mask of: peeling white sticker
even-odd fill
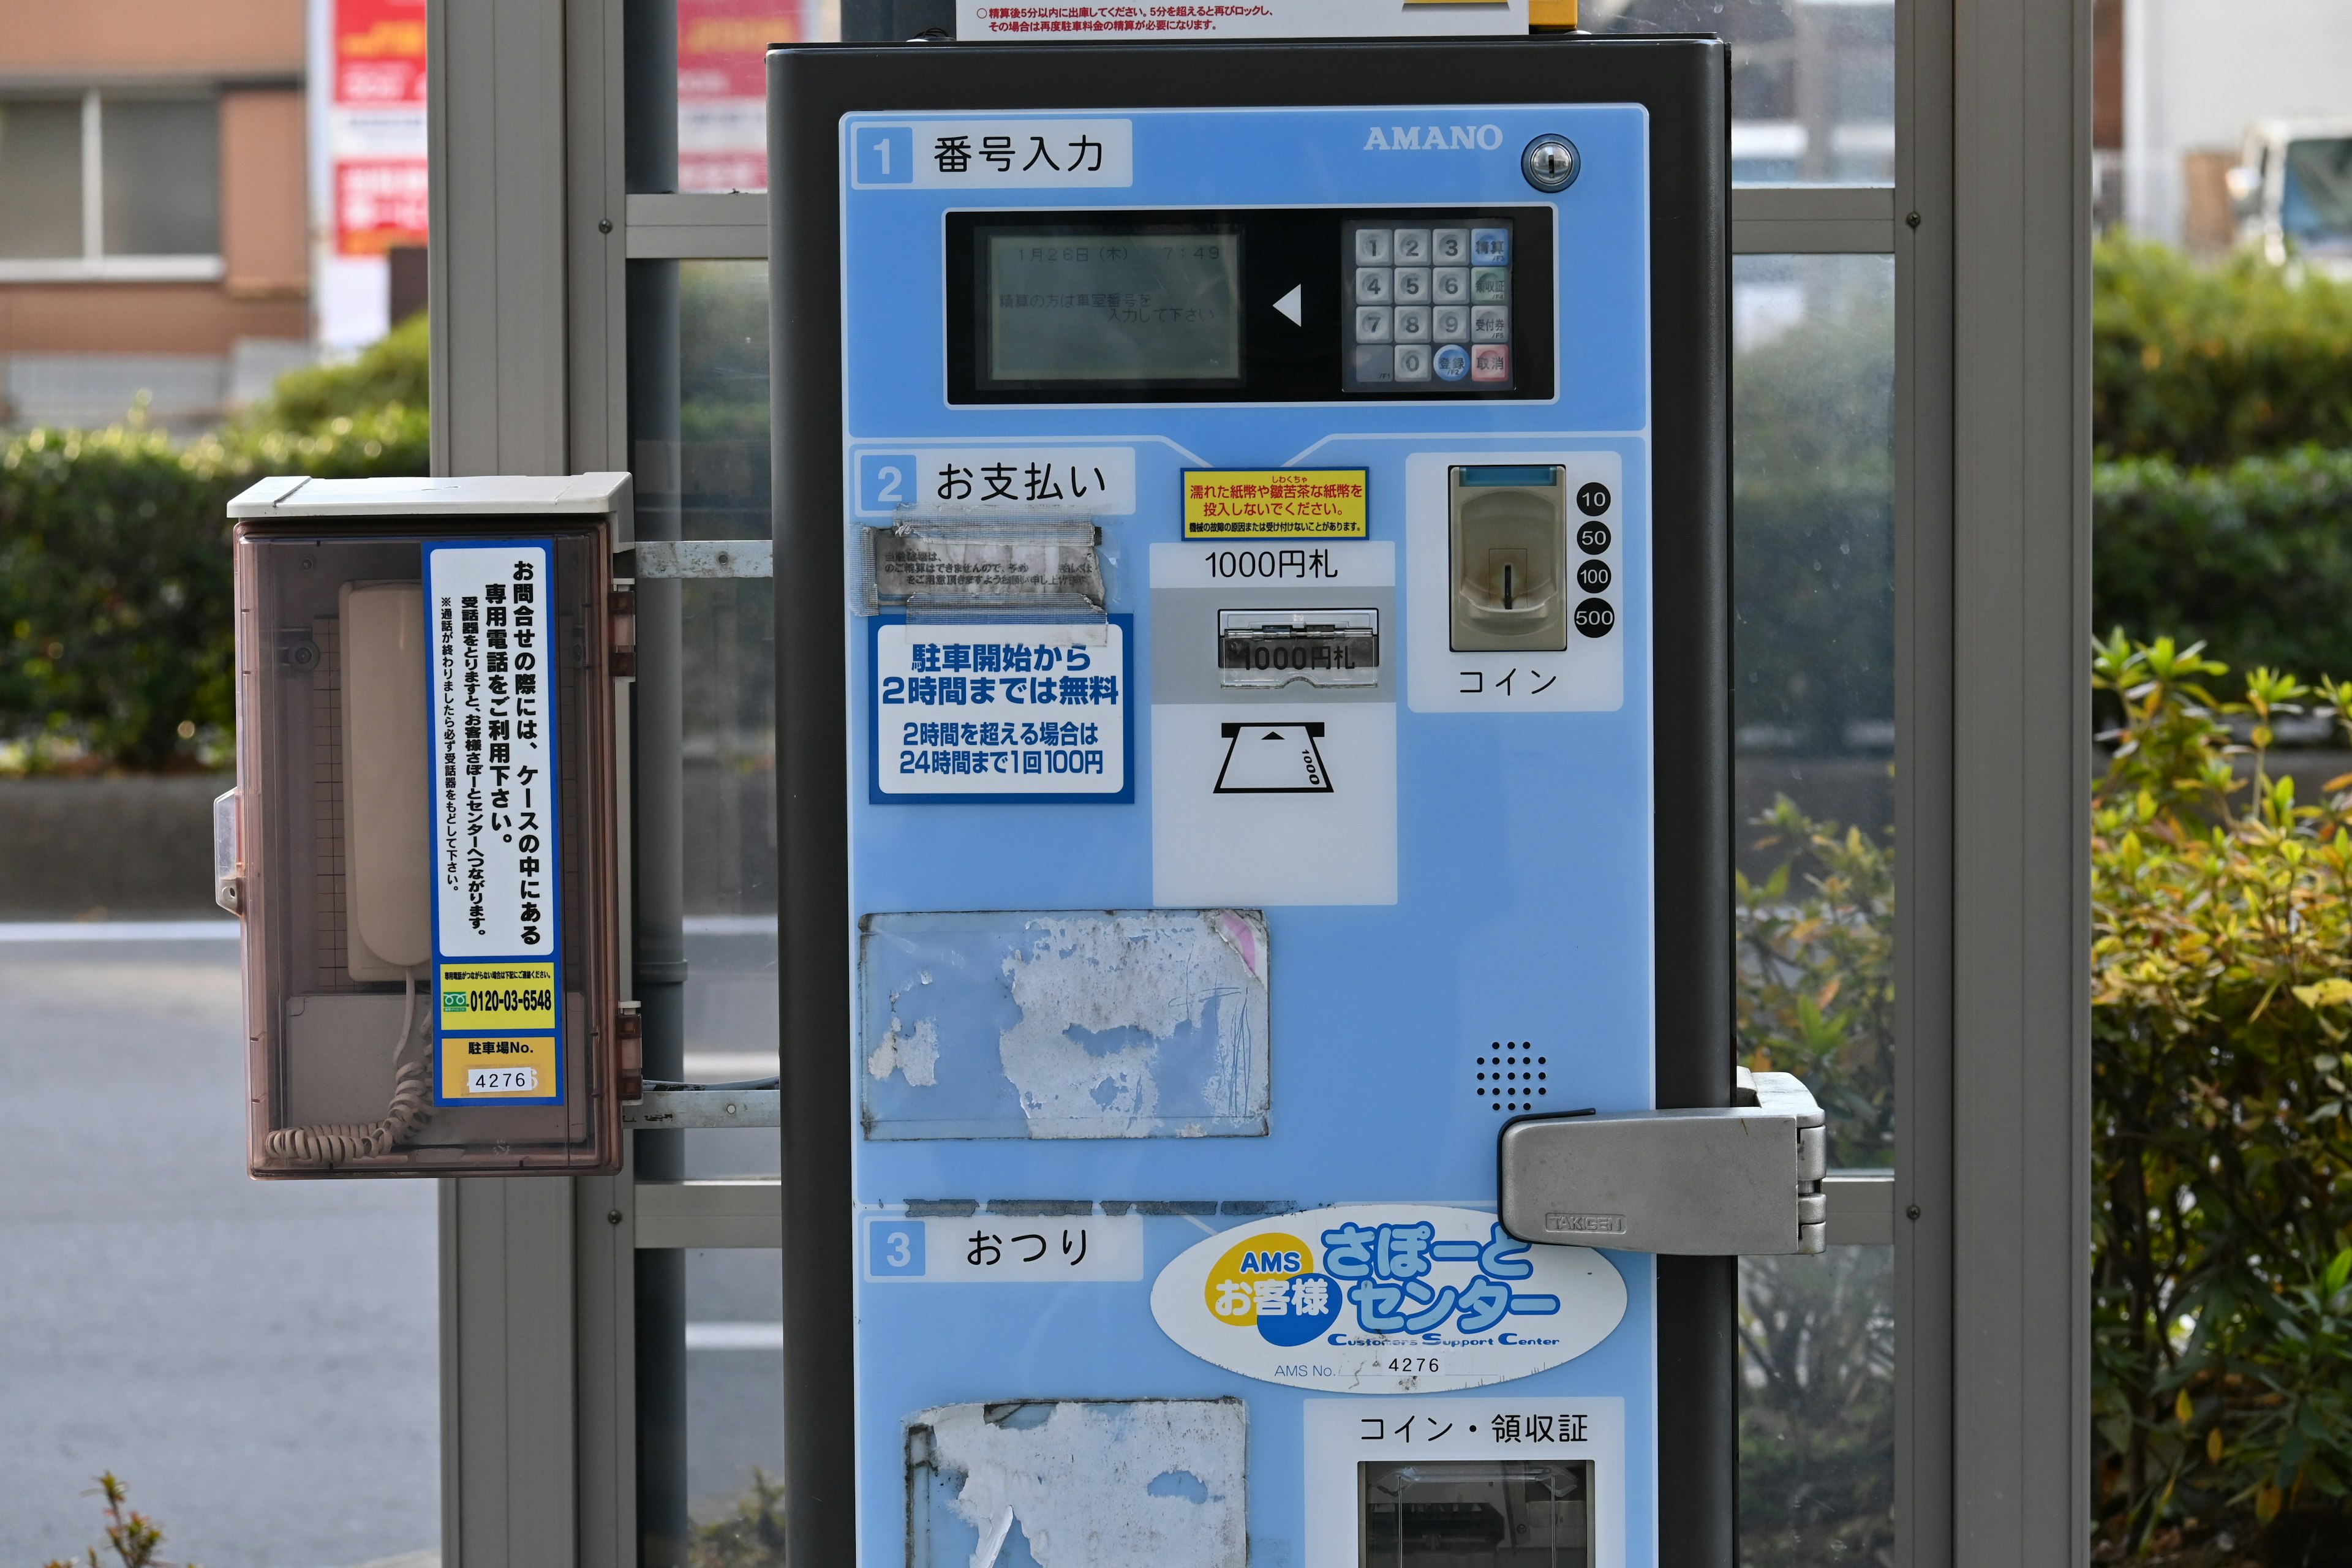
[[[1247,1424],[1244,1404],[1229,1399],[1119,1402],[1045,1401],[949,1405],[920,1412],[908,1421],[908,1514],[915,1530],[908,1561],[918,1568],[992,1568],[1016,1536],[1040,1568],[1231,1568],[1247,1555],[1245,1478]]]
[[[909,1034],[901,1036],[894,995],[890,1031],[868,1058],[867,1070],[877,1079],[886,1079],[895,1071],[902,1073],[908,1086],[929,1087],[935,1085],[938,1053],[938,1034],[935,1021],[928,1017],[919,1020]]]
[[[1591,1248],[1523,1244],[1504,1234],[1492,1213],[1436,1205],[1367,1205],[1317,1209],[1227,1230],[1194,1245],[1165,1267],[1152,1288],[1152,1313],[1164,1332],[1187,1351],[1225,1369],[1265,1381],[1330,1393],[1384,1394],[1473,1388],[1529,1375],[1581,1355],[1606,1339],[1624,1315],[1628,1297],[1622,1279],[1606,1258]]]
[[[869,918],[863,952],[863,1110],[866,1136],[877,1139],[1006,1137],[1071,1139],[1264,1135],[1268,1117],[1267,929],[1255,910],[1150,910],[880,915]]]

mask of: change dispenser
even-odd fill
[[[1731,1562],[1734,1253],[1819,1247],[1822,1114],[1794,1079],[1733,1071],[1726,576],[1728,300],[1726,51],[1715,39],[1547,37],[1354,42],[791,46],[770,54],[777,512],[786,1436],[793,1560],[877,1568],[1638,1568]]]
[[[237,658],[238,781],[215,806],[217,896],[242,921],[250,1171],[264,1178],[574,1173],[616,1170],[630,1018],[618,993],[615,686],[627,601],[614,591],[612,552],[629,536],[628,476],[597,473],[570,478],[415,480],[263,479],[232,501]]]

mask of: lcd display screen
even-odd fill
[[[1240,230],[1236,227],[1157,226],[1147,228],[1108,230],[983,229],[982,342],[979,357],[985,384],[1011,387],[1071,383],[1145,386],[1240,384],[1245,372],[1242,337]]]

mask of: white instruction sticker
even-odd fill
[[[1129,616],[1100,622],[1032,624],[877,622],[873,647],[873,798],[877,801],[1131,799]]]
[[[988,1212],[962,1218],[883,1216],[866,1221],[866,1278],[877,1281],[992,1283],[1134,1282],[1143,1279],[1142,1218],[1138,1215],[1025,1215]]]
[[[426,610],[431,637],[428,674],[435,758],[436,950],[442,957],[552,957],[557,954],[557,807],[550,602],[551,551],[544,541],[433,547],[426,554]]]
[[[844,129],[851,143],[854,187],[1070,188],[1129,186],[1132,183],[1132,122],[1126,119],[990,119],[919,120],[898,123],[857,122]]]
[[[1073,4],[1037,0],[964,0],[956,12],[958,39],[1174,38],[1223,37],[1290,38],[1431,35],[1526,34],[1528,25],[1527,0],[1507,0],[1500,4],[1465,4],[1461,0],[1223,0],[1220,3]]]
[[[1024,518],[1045,516],[1126,516],[1135,511],[1135,449],[1131,447],[1004,447],[904,448],[863,447],[855,453],[855,514],[861,518],[1002,515]]]
[[[1152,1289],[1152,1311],[1160,1328],[1182,1348],[1217,1365],[1255,1379],[1331,1393],[1388,1394],[1477,1387],[1532,1374],[1582,1354],[1606,1339],[1624,1315],[1628,1295],[1621,1275],[1601,1253],[1580,1247],[1530,1247],[1505,1234],[1492,1213],[1436,1205],[1369,1205],[1328,1207],[1236,1226],[1194,1245],[1162,1269]]]

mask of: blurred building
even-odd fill
[[[1715,33],[1730,43],[1733,65],[1731,149],[1734,180],[1743,184],[1890,184],[1895,149],[1894,0],[1585,0],[1581,20],[1588,29],[1605,32]]]
[[[2265,121],[2321,121],[2352,118],[2352,6],[2344,0],[2235,0],[2221,5],[2190,0],[2102,0],[2102,23],[2115,26],[2118,68],[2097,84],[2106,93],[2095,118],[2113,140],[2100,137],[2123,222],[2136,231],[2168,241],[2207,247],[2229,244],[2235,228],[2225,176],[2240,159],[2249,127]]]
[[[263,394],[276,374],[310,357],[310,261],[305,181],[305,18],[302,0],[0,0],[0,416],[11,423],[101,423],[119,417],[142,392],[158,424],[205,424],[232,404]]]

